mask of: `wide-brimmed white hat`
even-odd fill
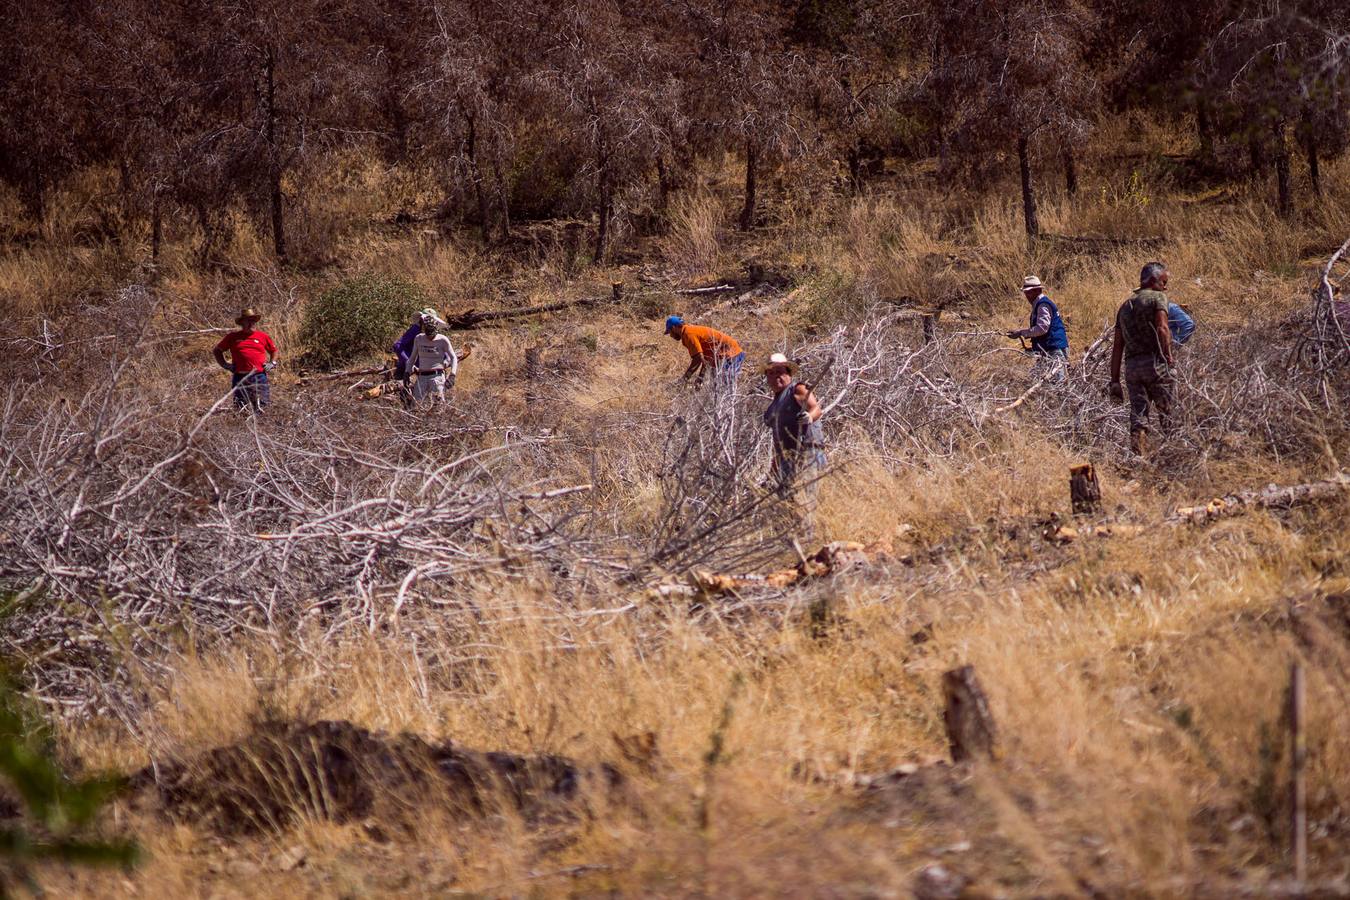
[[[420,310],[417,315],[419,320],[429,319],[442,326],[446,324],[435,309],[430,307]]]
[[[771,354],[762,371],[766,373],[771,369],[780,366],[786,367],[790,375],[795,375],[798,370],[798,365],[787,357],[784,353],[776,352]]]
[[[1042,288],[1043,286],[1041,281],[1036,275],[1029,275],[1024,278],[1021,289],[1026,290],[1034,288]]]

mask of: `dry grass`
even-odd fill
[[[1055,547],[1039,539],[1035,523],[1065,508],[1063,471],[1081,452],[1016,416],[972,447],[940,456],[872,446],[856,434],[834,454],[840,469],[823,484],[817,530],[826,539],[896,538],[914,564],[818,586],[761,615],[657,599],[600,579],[568,587],[571,607],[626,613],[561,616],[557,579],[528,567],[459,584],[447,607],[422,609],[377,632],[326,634],[317,623],[178,658],[173,680],[149,683],[139,719],[62,721],[63,753],[91,767],[133,768],[235,742],[262,719],[335,719],[477,747],[622,762],[613,737],[654,731],[660,756],[653,772],[626,767],[635,801],[593,797],[593,814],[540,832],[510,818],[453,822],[429,806],[418,829],[383,842],[361,823],[307,822],[287,833],[223,842],[200,829],[125,810],[152,855],[129,875],[49,874],[51,891],[85,895],[579,894],[905,894],[918,868],[936,859],[1014,897],[1078,893],[1084,881],[1110,893],[1181,894],[1214,879],[1263,887],[1281,871],[1282,818],[1269,812],[1268,783],[1284,784],[1286,761],[1266,761],[1291,660],[1308,665],[1311,815],[1326,828],[1312,843],[1319,878],[1344,876],[1343,822],[1350,785],[1346,644],[1311,645],[1288,625],[1289,600],[1346,588],[1346,506],[1235,519],[1207,528],[1151,528],[1141,535]],[[1177,297],[1214,333],[1289,313],[1306,302],[1308,250],[1350,225],[1332,203],[1293,226],[1276,225],[1255,198],[1191,206],[1142,166],[1135,186],[1087,184],[1078,202],[1047,198],[1044,222],[1056,234],[1165,238],[1157,250],[1125,245],[1087,253],[1025,242],[1014,196],[925,195],[923,204],[879,195],[780,209],[789,220],[770,236],[737,237],[725,231],[729,198],[711,188],[676,202],[670,233],[654,246],[665,269],[698,280],[751,256],[800,267],[803,284],[786,304],[718,309],[716,299],[690,304],[691,314],[745,337],[752,356],[805,341],[797,326],[848,318],[867,302],[948,292],[973,318],[951,328],[996,331],[1022,322],[1021,275],[1037,271],[1068,314],[1078,351],[1107,323],[1148,255],[1169,261]],[[643,533],[660,507],[658,444],[684,354],[652,321],[611,310],[479,334],[459,387],[465,409],[500,424],[548,424],[572,440],[526,476],[595,482],[595,520],[619,532]],[[471,243],[351,225],[338,238],[344,270],[379,269],[415,279],[445,308],[601,293],[621,269],[573,277],[557,255],[511,265]],[[1000,762],[967,778],[957,807],[858,790],[855,777],[944,758],[940,674],[971,662],[989,691],[1003,746]],[[1145,464],[1103,463],[1106,502],[1124,518],[1156,524],[1171,506],[1224,487],[1322,476],[1329,456],[1348,459],[1344,437],[1328,431],[1326,449],[1279,461],[1259,450],[1185,477]],[[167,252],[162,285],[179,314],[216,322],[248,292],[277,306],[284,337],[315,281],[293,283],[298,305],[287,309],[262,243],[239,227],[229,250],[243,279],[196,273],[181,246]],[[80,251],[27,249],[0,258],[0,282],[20,299],[20,319],[65,292]],[[379,221],[421,188],[385,182],[375,166],[353,166],[340,190],[339,221]],[[540,345],[551,368],[545,412],[525,406],[522,349]],[[1000,353],[978,364],[1018,387],[1029,380],[1022,360]],[[1158,148],[1171,138],[1136,128],[1111,140]],[[303,866],[283,867],[280,855],[297,844],[307,849]],[[519,294],[501,296],[504,270]],[[1344,162],[1324,177],[1344,183]]]

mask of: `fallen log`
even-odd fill
[[[731,575],[692,570],[679,580],[668,580],[652,587],[653,595],[660,597],[705,597],[734,595],[741,590],[767,587],[783,589],[805,581],[821,578],[890,561],[893,557],[892,545],[885,540],[866,545],[849,541],[836,541],[824,545],[811,555],[803,558],[796,567],[778,570],[765,574],[749,574]]]
[[[1300,504],[1333,497],[1350,489],[1350,473],[1340,472],[1334,477],[1320,481],[1282,487],[1272,484],[1261,490],[1245,491],[1213,499],[1202,505],[1179,507],[1163,522],[1170,525],[1189,523],[1201,523],[1221,518],[1238,515],[1256,509],[1289,508]]]
[[[1331,478],[1320,481],[1288,486],[1270,485],[1263,489],[1239,492],[1196,505],[1177,507],[1161,524],[1174,527],[1186,524],[1202,524],[1260,509],[1286,509],[1302,504],[1331,498],[1350,490],[1350,473],[1342,472]],[[1068,543],[1086,537],[1129,537],[1142,533],[1150,527],[1141,524],[1107,523],[1094,526],[1076,527],[1068,525],[1053,525],[1045,530],[1044,536],[1047,540],[1058,543]]]
[[[454,330],[468,330],[485,323],[510,319],[519,318],[559,311],[597,306],[603,304],[616,304],[622,302],[625,296],[623,282],[614,282],[609,296],[578,298],[516,309],[485,311],[471,309],[464,312],[446,317],[447,328]]]

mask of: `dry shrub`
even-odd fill
[[[661,241],[662,252],[677,277],[695,281],[718,274],[726,210],[720,200],[707,190],[679,194],[671,205],[668,215],[668,229]]]

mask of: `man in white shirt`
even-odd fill
[[[421,333],[415,337],[412,350],[409,356],[408,369],[418,377],[414,386],[414,401],[419,402],[431,394],[434,403],[444,402],[447,388],[452,388],[457,374],[458,358],[448,337],[439,333],[439,326],[435,320],[428,317],[423,320]]]

